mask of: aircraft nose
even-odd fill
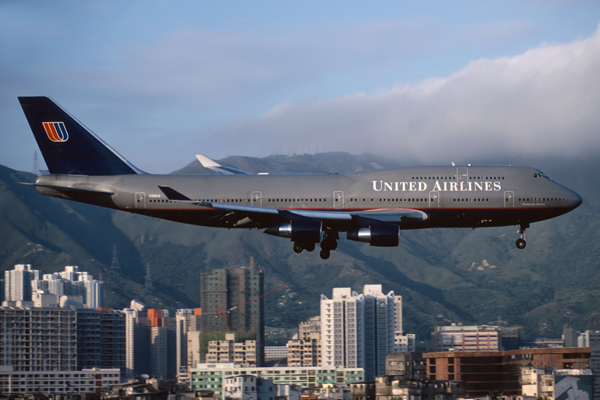
[[[568,206],[574,209],[578,207],[582,204],[583,200],[581,196],[573,190],[569,190],[569,194],[567,198]]]

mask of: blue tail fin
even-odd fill
[[[142,173],[140,171],[48,97],[19,97],[19,101],[51,174],[111,175],[130,174]]]

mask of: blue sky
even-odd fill
[[[368,152],[425,163],[469,162],[471,157],[554,154],[573,156],[600,148],[600,3],[595,1],[382,1],[374,2],[340,1],[243,2],[173,1],[0,1],[0,136],[0,164],[22,170],[32,171],[33,155],[37,148],[16,98],[22,95],[49,95],[138,167],[149,172],[166,173],[190,163],[198,152],[217,159],[230,155],[258,156],[329,151]]]

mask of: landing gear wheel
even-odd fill
[[[329,258],[330,256],[330,251],[325,249],[322,249],[320,252],[320,257],[325,260]]]
[[[301,253],[303,250],[304,249],[302,245],[298,243],[294,243],[293,250],[297,253]]]
[[[304,247],[307,251],[311,252],[314,251],[315,247],[315,243],[306,243],[305,245],[304,243]]]
[[[519,238],[516,242],[516,247],[519,249],[523,249],[526,247],[525,234],[525,230],[529,227],[529,223],[523,223],[520,225],[520,229],[516,232],[520,235],[520,240]]]

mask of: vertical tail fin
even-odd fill
[[[111,175],[130,174],[136,174],[141,172],[62,108],[48,97],[19,97],[19,101],[51,174]]]

